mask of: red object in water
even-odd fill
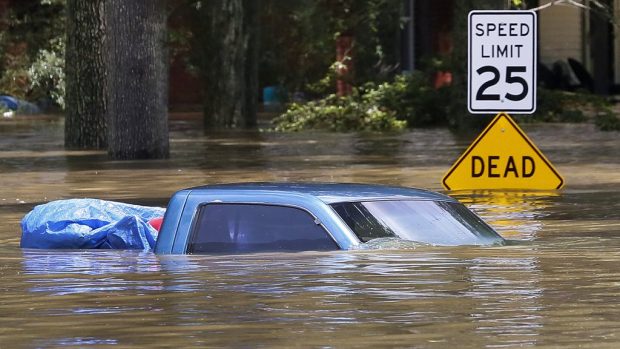
[[[159,232],[163,221],[163,217],[157,217],[159,218],[154,218],[148,221],[149,224],[155,229]]]

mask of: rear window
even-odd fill
[[[335,250],[339,247],[321,225],[307,212],[297,208],[282,206],[254,204],[208,204],[201,207],[188,244],[188,253],[233,253],[274,251]]]

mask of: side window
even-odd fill
[[[272,251],[337,250],[338,246],[324,229],[318,225],[310,214],[300,209],[282,206],[251,204],[208,204],[201,207],[192,231],[187,251],[189,253],[234,253]]]
[[[373,239],[388,237],[395,237],[396,235],[388,226],[381,222],[374,216],[373,216],[363,204],[358,202],[346,202],[344,203],[340,203],[332,204],[332,207],[358,237],[363,242],[367,242]]]

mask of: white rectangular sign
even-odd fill
[[[537,29],[536,13],[532,11],[470,11],[468,21],[468,108],[471,113],[480,114],[507,112],[517,114],[532,114],[536,109]]]

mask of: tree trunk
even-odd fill
[[[200,12],[205,26],[203,36],[197,40],[202,41],[197,45],[201,51],[200,67],[204,82],[204,107],[205,127],[252,127],[256,125],[256,117],[258,85],[257,76],[258,66],[257,25],[257,14],[259,5],[256,0],[209,0]]]
[[[345,35],[341,34],[336,40],[336,61],[340,63],[340,65],[336,71],[338,78],[336,82],[336,87],[337,95],[341,97],[351,95],[354,87],[351,85],[353,69],[353,44],[354,40],[353,36],[349,34]]]
[[[66,96],[65,147],[72,149],[102,149],[106,147],[106,123],[105,119],[106,107],[105,91],[106,71],[103,57],[105,25],[104,18],[104,0],[67,0],[66,44],[65,70],[66,76]]]
[[[246,0],[244,8],[244,24],[247,35],[248,44],[247,51],[245,55],[245,98],[246,109],[242,126],[246,128],[252,128],[257,126],[258,97],[259,89],[259,83],[258,79],[260,30],[258,15],[262,1],[258,0]]]
[[[168,67],[166,47],[166,0],[107,0],[105,14],[107,25],[106,50],[106,62],[108,69],[107,97],[108,101],[107,117],[108,127],[108,154],[115,159],[132,159],[163,158],[168,156],[169,152],[167,105],[168,101]]]

